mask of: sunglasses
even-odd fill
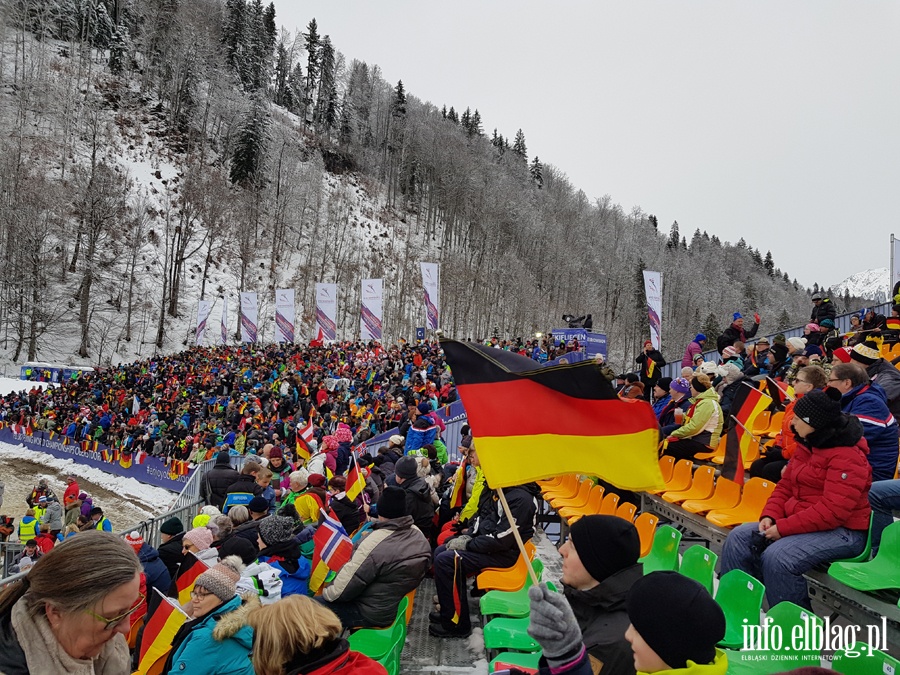
[[[103,630],[113,630],[123,622],[127,618],[140,608],[147,598],[144,594],[139,592],[139,597],[132,607],[122,614],[112,618],[108,618],[98,614],[90,610],[83,610],[95,619],[105,624]]]

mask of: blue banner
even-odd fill
[[[70,459],[78,464],[92,467],[113,475],[133,478],[140,482],[180,493],[193,471],[174,479],[170,477],[169,470],[164,461],[156,457],[146,456],[143,462],[138,464],[131,455],[131,466],[125,466],[120,462],[108,462],[103,460],[101,452],[108,447],[98,444],[97,449],[84,450],[79,442],[70,439],[70,444],[64,444],[64,435],[55,435],[51,441],[49,433],[36,430],[32,436],[21,433],[15,433],[10,427],[4,427],[0,432],[0,442],[8,443],[12,445],[23,445],[28,449],[46,453],[60,459]]]
[[[425,340],[425,328],[423,327],[416,327],[415,332],[416,340],[420,340],[421,341]]]
[[[587,356],[592,357],[598,354],[602,354],[605,359],[607,356],[607,336],[602,333],[592,332],[588,331],[583,328],[558,328],[551,331],[555,345],[564,344],[573,339],[577,340],[579,344],[584,350]]]

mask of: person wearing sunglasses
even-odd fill
[[[0,595],[0,672],[10,675],[42,675],[46,673],[92,673],[96,675],[110,675],[131,672],[129,651],[125,637],[131,626],[130,617],[144,605],[140,591],[140,563],[133,551],[122,538],[101,531],[90,531],[64,541],[40,558],[22,582],[9,584]]]
[[[191,619],[181,626],[172,642],[172,647],[169,658],[162,672],[173,674],[189,673],[193,675],[255,675],[250,658],[253,642],[253,630],[246,621],[249,612],[258,602],[253,596],[245,603],[241,596],[236,594],[236,585],[245,566],[238,556],[228,556],[199,576],[191,593],[191,600],[185,607]]]

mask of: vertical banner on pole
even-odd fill
[[[381,340],[383,329],[383,279],[364,279],[362,283],[361,302],[361,336],[363,340]]]
[[[221,330],[220,341],[221,339],[221,345],[227,345],[228,341],[227,320],[227,310],[228,300],[226,295],[223,300],[220,328]]]
[[[647,270],[643,272],[650,328],[650,338],[654,349],[661,350],[661,326],[662,304],[661,273]]]
[[[317,339],[326,340],[336,340],[336,300],[337,284],[316,283],[316,327]]]
[[[197,323],[195,337],[195,345],[201,345],[205,336],[205,334],[209,317],[212,307],[212,303],[207,300],[198,300]]]
[[[893,234],[891,236],[891,281],[888,290],[888,300],[893,303],[894,301],[891,295],[893,289],[900,280],[900,239],[895,238]]]
[[[439,265],[435,263],[420,262],[423,280],[425,308],[426,310],[426,324],[428,329],[433,330],[437,330],[439,323]]]
[[[258,327],[258,300],[257,293],[253,292],[240,292],[241,311],[240,314],[241,342],[257,343]]]
[[[276,338],[278,342],[294,344],[295,335],[295,293],[293,289],[276,289],[276,304],[275,308]]]

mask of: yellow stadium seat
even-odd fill
[[[758,521],[766,502],[771,495],[775,488],[776,483],[758,478],[752,478],[745,485],[742,493],[741,502],[735,507],[727,509],[719,509],[711,510],[706,516],[707,520],[721,527],[728,527],[744,523]]]
[[[694,513],[703,513],[715,509],[729,509],[735,507],[740,503],[741,495],[741,486],[735,482],[721,476],[716,482],[713,496],[707,499],[697,500],[693,499],[684,501],[681,505],[685,510]]]
[[[620,498],[618,494],[610,493],[604,496],[600,511],[600,515],[615,515],[618,504]]]
[[[688,489],[680,491],[665,492],[661,495],[663,500],[672,503],[679,503],[691,499],[706,499],[712,496],[714,491],[715,475],[716,468],[712,466],[701,466],[694,473],[692,483]]]
[[[568,506],[577,507],[584,507],[588,501],[591,489],[594,485],[592,481],[585,479],[579,485],[579,489],[573,497],[566,498],[564,497],[554,498],[550,500],[551,506],[558,511],[560,508]]]
[[[637,510],[637,506],[629,502],[621,503],[616,510],[615,515],[628,521],[629,522],[633,522]]]
[[[669,491],[678,491],[688,489],[691,484],[693,463],[689,460],[685,459],[676,462],[671,479],[665,483],[663,488],[656,490],[648,490],[647,492],[655,494],[660,494]]]
[[[553,498],[560,497],[570,497],[575,495],[578,489],[580,484],[575,474],[569,474],[564,476],[560,484],[554,487],[542,490],[544,499],[548,501]]]
[[[659,465],[664,482],[671,480],[674,469],[675,458],[664,454],[659,460]]]
[[[652,547],[653,540],[659,520],[658,516],[650,512],[645,511],[639,514],[635,520],[634,524],[638,532],[641,544],[641,557],[648,555]]]
[[[486,568],[479,573],[476,578],[476,584],[479,589],[486,590],[517,591],[524,587],[529,567],[536,553],[536,548],[530,540],[525,543],[525,549],[528,556],[527,560],[520,554],[518,559],[512,567],[506,568]]]
[[[694,456],[695,461],[712,461],[720,464],[722,462],[716,459],[724,459],[726,443],[726,435],[723,433],[715,451],[708,453],[699,453]]]
[[[580,507],[569,506],[563,507],[558,510],[560,517],[564,518],[571,523],[584,515],[589,515],[599,513],[604,495],[604,487],[597,485],[591,488],[587,502],[584,506]]]
[[[754,421],[752,432],[754,435],[758,435],[763,432],[768,428],[771,417],[771,411],[765,410],[758,414]]]

